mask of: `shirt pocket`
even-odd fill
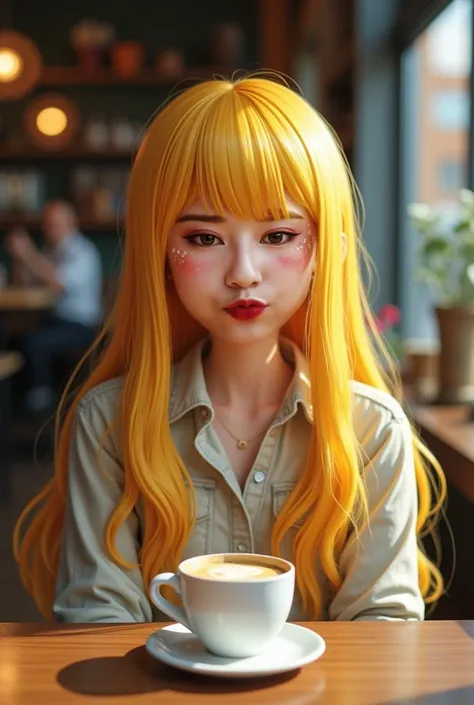
[[[210,553],[214,515],[215,481],[210,479],[201,479],[199,480],[193,480],[193,487],[196,499],[196,522],[192,533],[185,548],[183,558],[187,558]]]
[[[296,482],[282,482],[272,484],[272,494],[273,512],[275,519],[281,511],[287,499],[296,486]],[[305,517],[303,515],[293,526],[293,528],[297,529],[302,527],[305,521]]]

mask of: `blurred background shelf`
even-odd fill
[[[228,66],[210,65],[201,65],[199,66],[189,67],[179,74],[171,76],[165,76],[156,69],[147,67],[142,69],[139,74],[126,77],[116,75],[110,69],[104,68],[90,73],[73,66],[48,66],[44,68],[39,84],[46,87],[83,86],[116,86],[120,87],[131,86],[172,86],[184,80],[188,80],[210,78],[216,75],[230,76],[234,69]]]
[[[47,151],[28,146],[24,147],[15,147],[8,144],[0,144],[0,162],[4,161],[13,162],[36,160],[45,160],[49,161],[60,160],[95,161],[131,160],[135,154],[128,150],[108,149],[95,151],[81,147],[73,147],[57,151]]]
[[[21,226],[35,230],[41,228],[41,221],[39,215],[17,214],[12,213],[0,215],[0,230],[5,230],[17,226]],[[86,218],[80,218],[78,224],[80,229],[84,231],[111,231],[123,228],[124,222],[122,218],[104,219],[105,220]]]
[[[350,75],[353,69],[356,55],[355,48],[355,43],[351,38],[340,48],[338,56],[334,58],[334,62],[330,69],[324,77],[324,82],[327,90],[334,90],[340,83],[342,81]]]

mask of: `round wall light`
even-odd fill
[[[0,100],[16,100],[21,98],[29,92],[39,80],[42,69],[42,60],[38,50],[33,42],[26,36],[12,30],[0,30]]]
[[[62,95],[50,94],[38,96],[27,106],[24,116],[24,123],[31,142],[39,148],[47,150],[59,150],[69,145],[76,134],[79,126],[79,115],[76,107],[69,99]]]

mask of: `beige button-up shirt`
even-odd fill
[[[202,365],[203,341],[194,347],[173,369],[169,414],[172,437],[192,479],[197,500],[197,521],[182,558],[209,553],[230,552],[270,553],[271,530],[275,519],[302,472],[310,437],[312,418],[306,358],[292,342],[281,338],[281,351],[294,367],[293,381],[265,437],[242,492],[224,449],[212,425],[214,411],[206,389]],[[360,526],[359,540],[351,536],[338,561],[344,584],[332,598],[320,566],[314,565],[324,595],[323,620],[422,620],[425,608],[418,584],[416,531],[417,497],[410,426],[400,406],[390,395],[365,385],[352,382],[354,428],[367,460],[364,468],[370,514],[369,528]],[[124,380],[117,377],[91,390],[79,404],[72,435],[66,510],[53,614],[57,620],[69,622],[141,622],[167,619],[151,605],[140,569],[124,570],[108,557],[104,540],[106,524],[122,493],[123,469],[120,424],[116,425],[106,440],[99,468],[98,455],[101,436],[117,417]],[[129,563],[137,563],[143,517],[139,505],[117,532],[117,549]],[[304,620],[299,597],[296,593],[290,620]],[[291,536],[285,537],[283,556],[292,561]]]

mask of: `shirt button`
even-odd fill
[[[248,549],[248,547],[246,543],[239,543],[237,546],[238,551],[241,552],[246,552]]]
[[[207,418],[209,415],[209,410],[207,409],[202,409],[201,411],[201,415],[205,418]]]
[[[279,429],[275,428],[270,431],[270,436],[272,437],[276,437],[279,433]]]
[[[264,473],[260,471],[255,472],[255,473],[253,478],[255,483],[259,484],[263,482],[264,482],[265,478],[265,473]]]

